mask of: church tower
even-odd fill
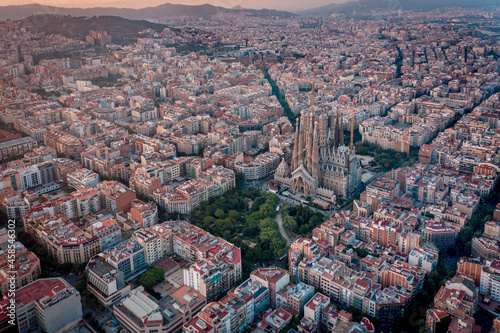
[[[310,121],[308,135],[307,157],[307,169],[310,174],[312,173],[312,157],[313,149],[314,133],[313,122],[313,118],[311,115]]]
[[[317,197],[330,202],[337,196],[347,197],[351,196],[359,185],[362,171],[359,167],[359,162],[352,151],[344,145],[343,117],[340,110],[321,113],[316,115],[312,112],[303,110],[297,122],[294,135],[295,139],[292,160],[289,166],[284,159],[276,171],[275,179],[283,186],[295,193],[300,193],[307,196]],[[301,170],[302,165],[305,170]]]
[[[295,134],[294,147],[292,158],[292,170],[294,170],[299,167],[298,163],[299,141],[299,119],[298,117],[296,124]]]
[[[304,115],[303,114],[301,118],[303,118],[300,123],[299,140],[299,147],[297,165],[297,169],[301,164],[305,164],[304,162],[305,144],[305,129],[304,122],[305,118]]]
[[[339,129],[339,136],[340,140],[339,144],[340,146],[344,146],[344,139],[343,122],[343,117],[341,114],[340,118]]]
[[[320,183],[319,178],[319,139],[317,129],[317,123],[315,124],[314,133],[314,139],[312,153],[312,175],[315,180],[317,185]]]
[[[337,111],[337,115],[335,120],[334,137],[334,144],[337,149],[340,145],[343,145],[343,133],[341,132],[341,128],[339,122],[339,116]]]

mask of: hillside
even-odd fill
[[[166,3],[155,7],[148,7],[140,9],[106,7],[88,8],[67,8],[39,5],[41,4],[34,4],[14,6],[0,6],[0,21],[9,19],[14,20],[22,19],[33,15],[48,14],[60,15],[83,16],[91,17],[94,16],[116,16],[128,19],[141,20],[162,19],[177,16],[186,16],[210,18],[212,16],[222,12],[244,12],[251,16],[268,17],[272,16],[287,17],[291,17],[296,15],[291,13],[282,11],[264,9],[260,10],[246,9],[239,7],[232,8],[232,9],[205,4],[196,6],[182,5]]]
[[[426,11],[453,6],[466,8],[493,7],[498,7],[499,5],[498,0],[442,0],[438,1],[432,0],[400,0],[396,1],[388,0],[359,0],[357,1],[350,1],[339,4],[332,4],[311,9],[302,11],[297,14],[301,15],[325,17],[334,14],[344,14],[350,16],[356,13],[366,13],[371,10],[386,10],[390,12],[394,12],[400,10],[417,10]]]
[[[106,30],[113,38],[113,42],[123,43],[130,42],[135,42],[140,32],[147,29],[151,29],[157,31],[161,31],[168,26],[141,20],[131,20],[113,16],[85,17],[81,16],[79,17],[52,15],[31,16],[21,20],[21,25],[35,32],[44,32],[47,34],[60,34],[64,36],[73,38],[84,39],[90,30]]]

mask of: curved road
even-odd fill
[[[285,238],[287,242],[287,246],[291,244],[291,241],[286,232],[284,228],[282,218],[281,209],[281,207],[276,216],[276,220],[278,224],[281,235]]]

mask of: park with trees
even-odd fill
[[[285,203],[282,208],[281,214],[282,212],[283,223],[286,228],[290,230],[297,235],[305,237],[310,235],[313,229],[321,224],[324,220],[323,214],[316,212],[312,211],[309,206],[297,205],[292,205],[288,203]]]
[[[275,194],[263,192],[250,188],[244,191],[232,191],[221,197],[213,198],[192,213],[190,222],[195,225],[205,230],[209,230],[214,235],[222,238],[241,248],[244,261],[244,273],[249,273],[251,268],[249,262],[271,261],[282,255],[286,250],[286,241],[279,231],[278,224],[275,220],[279,199]]]
[[[403,152],[398,152],[394,150],[390,149],[384,149],[378,145],[366,142],[362,143],[360,142],[356,144],[356,154],[361,155],[367,156],[371,156],[375,159],[368,164],[373,167],[379,167],[383,171],[389,171],[400,167],[406,164],[413,165],[417,161],[418,157],[418,149],[410,149],[410,153],[409,155]]]

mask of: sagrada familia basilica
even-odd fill
[[[342,124],[342,120],[332,112],[322,112],[318,113],[310,111],[302,112],[301,119],[296,121],[295,144],[290,166],[284,159],[276,170],[275,179],[282,188],[286,188],[293,193],[297,193],[311,197],[316,197],[329,202],[334,202],[337,197],[348,198],[352,196],[360,184],[362,171],[359,161],[355,155],[352,143],[350,148],[345,146]]]

